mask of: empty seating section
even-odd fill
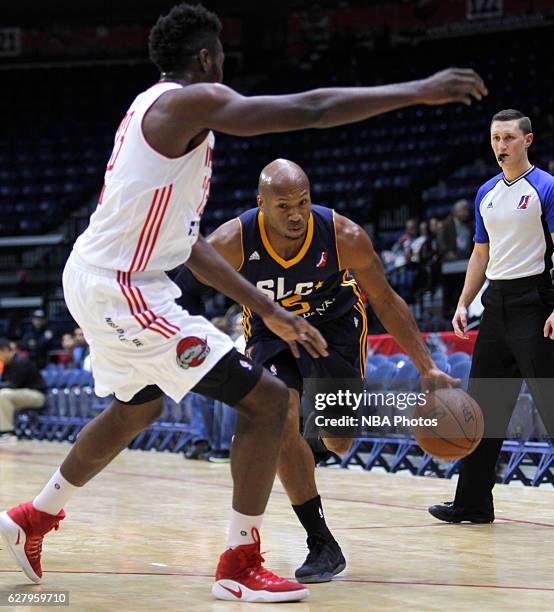
[[[448,213],[454,199],[473,196],[479,183],[496,168],[488,153],[488,125],[492,114],[507,104],[532,112],[540,97],[540,108],[551,108],[554,93],[541,85],[552,80],[554,68],[539,51],[547,32],[530,38],[510,39],[511,54],[506,59],[508,66],[497,64],[493,56],[482,53],[473,65],[485,78],[495,96],[469,108],[460,104],[437,107],[418,106],[377,117],[367,122],[328,130],[313,130],[243,139],[218,134],[210,203],[203,220],[207,230],[255,203],[257,176],[263,165],[276,157],[290,157],[304,166],[312,182],[313,199],[365,221],[372,220],[375,197],[389,206],[403,205],[402,194],[411,194],[428,216]],[[17,73],[6,72],[0,107],[10,119],[0,143],[0,205],[4,213],[0,221],[0,235],[43,233],[55,229],[72,210],[89,203],[101,189],[104,168],[112,147],[115,129],[133,97],[158,78],[152,66],[140,65],[34,70],[23,86]],[[554,158],[553,139],[544,137],[539,130],[548,128],[548,118],[536,111],[537,139],[534,149],[539,159]],[[462,58],[455,43],[435,43],[436,68]],[[392,66],[376,60],[373,79],[385,79]],[[396,70],[401,78],[415,78],[411,68],[401,61]],[[291,82],[288,87],[305,87],[305,83]],[[524,71],[525,88],[517,77]],[[360,75],[361,82],[367,82],[366,75]]]

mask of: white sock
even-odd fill
[[[244,515],[231,508],[231,513],[228,533],[227,544],[228,548],[233,548],[240,545],[253,543],[255,541],[252,535],[252,529],[255,528],[259,531],[260,530],[264,514],[256,516]]]
[[[38,510],[53,515],[57,515],[71,497],[80,487],[74,485],[67,481],[62,475],[59,469],[58,469],[43,489],[33,501],[33,506]]]

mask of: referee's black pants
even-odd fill
[[[507,428],[524,379],[527,383],[549,436],[554,438],[554,341],[543,337],[544,324],[554,309],[554,290],[550,276],[543,275],[503,281],[492,281],[483,295],[482,302],[485,307],[474,351],[468,392],[480,405],[484,415],[485,427],[484,438],[473,453],[461,461],[460,472],[454,504],[466,507],[492,505],[492,491],[496,478],[495,468]]]

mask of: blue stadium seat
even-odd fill
[[[379,390],[388,389],[395,374],[396,369],[395,365],[387,361],[378,365],[372,373],[370,378],[366,377],[366,386],[368,390]]]
[[[401,353],[397,353],[392,355],[388,356],[388,360],[393,363],[397,364],[402,361],[406,362],[410,361],[410,357],[408,355]]]
[[[76,384],[81,387],[87,386],[92,387],[94,384],[92,373],[86,370],[81,370],[78,378]]]
[[[446,355],[442,353],[434,352],[432,356],[438,368],[443,372],[450,373],[451,369],[451,366],[448,360]]]
[[[409,362],[401,367],[396,367],[394,376],[389,387],[392,390],[398,391],[399,390],[407,391],[416,389],[419,385],[419,373],[412,362]]]
[[[381,365],[382,364],[387,362],[387,357],[383,355],[377,354],[373,354],[375,355],[368,355],[366,359],[366,364],[371,364],[377,367]]]
[[[448,357],[448,361],[449,361],[451,367],[454,367],[458,363],[467,361],[470,362],[472,357],[468,354],[464,352],[455,352]]]
[[[455,378],[460,378],[461,380],[460,387],[465,390],[467,390],[468,386],[469,375],[471,367],[471,361],[467,360],[468,361],[460,361],[454,365],[452,367],[450,374]]]
[[[366,362],[365,375],[365,379],[368,380],[374,377],[375,373],[377,369],[377,366],[373,365],[373,364]]]

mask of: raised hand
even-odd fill
[[[436,73],[420,82],[420,87],[421,103],[429,105],[436,105],[454,102],[460,102],[470,106],[473,98],[480,101],[484,96],[488,95],[488,91],[481,77],[473,69],[450,68]]]
[[[277,304],[271,313],[263,317],[264,324],[274,333],[288,343],[292,353],[297,359],[300,355],[299,354],[297,343],[301,344],[310,355],[315,358],[328,355],[327,349],[327,343],[319,331],[309,324],[301,317],[288,312]]]

